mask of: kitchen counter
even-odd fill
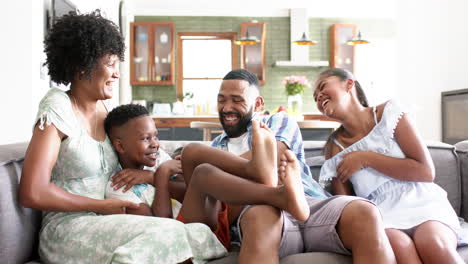
[[[151,116],[155,122],[157,128],[185,127],[190,129],[190,123],[194,121],[209,122],[219,122],[219,119],[217,115],[207,115],[185,116],[168,116],[160,117],[153,115]],[[332,119],[327,117],[326,117],[319,113],[304,113],[304,121],[310,120],[323,121],[336,121]]]

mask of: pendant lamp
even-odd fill
[[[306,37],[306,33],[304,32],[301,38],[301,39],[294,41],[293,43],[297,45],[315,45],[318,43],[315,41],[311,40]]]
[[[349,45],[368,44],[370,43],[370,42],[366,40],[362,39],[361,32],[359,31],[357,38],[352,39],[346,42]]]
[[[250,36],[248,30],[246,31],[246,35],[240,39],[236,41],[235,42],[236,45],[253,45],[258,44],[261,42],[254,36]]]

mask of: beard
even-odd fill
[[[249,111],[249,112],[244,115],[239,114],[241,113],[235,112],[220,112],[219,115],[219,119],[226,134],[231,138],[235,138],[240,136],[246,132],[247,131],[247,127],[249,123],[252,119],[253,113],[253,106]],[[235,115],[237,116],[239,121],[237,123],[233,125],[229,125],[224,122],[224,118],[222,117],[225,115]]]

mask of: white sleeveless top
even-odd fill
[[[364,168],[353,174],[350,179],[356,195],[372,201],[380,210],[385,228],[409,229],[430,220],[442,222],[450,227],[457,233],[461,230],[457,216],[449,202],[445,191],[439,186],[432,182],[419,182],[401,181],[390,177],[372,168]],[[344,154],[354,151],[370,151],[397,158],[404,158],[405,156],[394,137],[394,131],[400,119],[406,113],[396,101],[389,100],[384,108],[381,120],[377,121],[374,107],[374,117],[376,124],[369,134],[345,149],[336,139],[335,144],[341,147],[342,151],[324,162],[321,171],[320,182],[326,182],[337,176],[336,169],[342,160]],[[459,243],[461,244],[461,237],[459,236]]]
[[[404,158],[405,156],[394,137],[394,131],[400,119],[405,112],[396,101],[391,100],[385,105],[380,123],[377,120],[374,107],[374,117],[376,124],[369,134],[345,149],[336,139],[335,143],[343,149],[343,150],[331,158],[325,161],[322,167],[320,175],[320,182],[326,182],[337,176],[336,171],[337,167],[343,159],[344,154],[355,151],[370,151],[397,158]],[[353,185],[354,190],[357,196],[367,198],[373,191],[386,182],[394,179],[379,172],[371,168],[366,168],[356,172],[351,176],[350,180]]]

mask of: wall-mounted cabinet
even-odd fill
[[[130,28],[131,32],[130,47],[130,81],[132,85],[171,85],[175,83],[174,72],[174,24],[170,22],[133,22]]]
[[[343,68],[353,72],[355,63],[355,50],[354,46],[347,44],[347,41],[353,39],[356,34],[357,26],[354,24],[333,24],[330,29],[330,68]]]
[[[245,69],[251,72],[256,74],[258,78],[261,85],[265,85],[265,49],[266,31],[266,27],[265,23],[253,22],[242,22],[241,25],[241,36],[246,36],[248,30],[249,36],[254,36],[261,42],[253,45],[241,45],[241,68]]]

